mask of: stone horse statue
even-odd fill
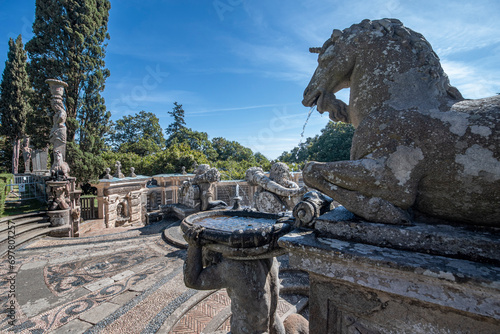
[[[500,226],[500,95],[477,100],[464,100],[459,91],[451,85],[440,64],[439,59],[423,36],[404,26],[398,19],[384,19],[375,21],[365,20],[343,31],[335,30],[321,48],[312,48],[311,52],[319,53],[318,66],[304,94],[303,104],[309,107],[316,106],[320,114],[328,110],[331,121],[351,122],[356,129],[351,149],[351,160],[325,163],[309,162],[302,172],[305,183],[332,197],[354,213],[370,221],[396,224],[407,223],[418,218],[428,222],[446,221],[471,225]],[[348,106],[333,95],[340,90],[349,87],[351,92]]]

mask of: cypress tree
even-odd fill
[[[110,38],[107,29],[110,5],[109,0],[36,0],[35,20],[33,26],[34,37],[25,45],[30,59],[29,72],[37,98],[35,105],[37,124],[31,122],[30,131],[38,144],[47,145],[50,121],[47,117],[50,106],[49,100],[50,94],[45,80],[49,78],[59,79],[68,83],[65,96],[65,102],[67,117],[68,162],[71,166],[75,160],[88,155],[84,154],[100,155],[101,151],[105,146],[104,135],[109,129],[110,114],[106,109],[101,93],[104,89],[109,70],[105,66],[105,41]],[[87,178],[95,178],[95,170]]]
[[[13,142],[12,163],[12,174],[18,173],[19,155],[21,138],[25,136],[26,119],[31,110],[31,106],[29,101],[30,95],[30,83],[26,69],[27,65],[27,55],[23,48],[22,37],[20,34],[15,41],[10,37],[9,44],[8,58],[6,62],[0,86],[0,114],[2,126],[1,129],[2,134],[9,138]]]
[[[168,111],[168,114],[172,116],[174,120],[171,124],[170,123],[165,131],[168,137],[166,143],[167,147],[171,145],[174,141],[174,139],[178,138],[182,132],[182,131],[187,129],[186,124],[184,119],[185,115],[185,112],[182,107],[182,104],[178,104],[177,102],[174,102],[174,107],[172,111]]]

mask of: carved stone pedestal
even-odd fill
[[[71,209],[68,209],[64,210],[59,210],[47,211],[47,214],[49,217],[50,222],[52,227],[57,227],[66,226],[70,227],[70,215]]]
[[[49,235],[53,237],[72,237],[71,215],[70,217],[71,209],[67,209],[65,210],[57,210],[47,211],[47,215],[49,216],[49,220],[51,224],[51,227],[58,227],[51,230]]]
[[[289,234],[279,239],[279,245],[290,251],[290,265],[310,272],[310,333],[500,333],[500,268],[496,259],[500,245],[496,231],[469,231],[452,228],[446,233],[449,227],[429,226],[431,232],[426,234],[424,226],[405,227],[364,222],[348,215],[336,220],[331,215],[325,219],[323,215],[316,223],[316,231],[306,230]],[[425,254],[421,243],[430,238],[434,243],[427,246],[428,251],[435,254]],[[412,247],[412,240],[407,236],[413,236],[413,240],[424,238]],[[482,247],[478,247],[481,237],[483,241]]]

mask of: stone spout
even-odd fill
[[[248,169],[246,173],[246,179],[250,184],[259,186],[268,191],[281,196],[298,196],[302,195],[307,192],[307,188],[303,187],[292,188],[288,188],[274,181],[264,174],[263,170],[258,167],[253,167]]]

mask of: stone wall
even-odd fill
[[[98,211],[98,217],[104,219],[105,225],[109,228],[121,226],[143,225],[145,220],[147,197],[148,190],[146,186],[151,179],[150,177],[139,176],[134,178],[111,179],[111,180],[106,179],[100,180],[99,184],[95,185],[97,189]]]

